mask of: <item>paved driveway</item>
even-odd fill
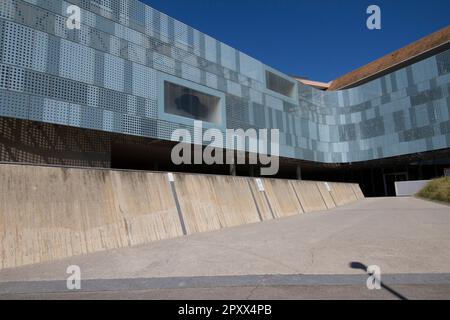
[[[408,292],[409,297],[450,298],[450,207],[413,198],[372,198],[324,212],[305,214],[282,219],[157,242],[150,244],[70,258],[54,262],[0,271],[0,293],[0,297],[35,297],[52,298],[52,292],[60,292],[54,287],[55,283],[64,284],[67,276],[66,269],[68,265],[80,265],[83,280],[91,279],[92,288],[83,293],[68,293],[66,297],[177,298],[189,297],[254,298],[340,298],[399,298],[388,290],[374,291],[367,290],[365,283],[366,275],[363,270],[349,267],[350,262],[379,266],[387,285],[402,288]],[[228,279],[251,279],[260,275],[285,275],[285,281],[262,284],[258,281],[242,283],[223,282],[223,276],[235,276]],[[197,279],[213,279],[208,286],[185,285]],[[157,277],[164,285],[141,287],[137,283],[151,283]],[[123,279],[121,285],[104,279]],[[410,274],[400,282],[398,276]],[[343,277],[348,280],[341,282],[337,280]],[[37,295],[25,288],[32,288]],[[296,282],[300,274],[303,280]],[[57,293],[54,297],[63,297]]]

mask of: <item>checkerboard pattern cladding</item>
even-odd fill
[[[226,128],[278,128],[280,132],[280,156],[326,163],[356,162],[446,148],[450,147],[450,51],[445,51],[357,87],[340,91],[322,91],[306,86],[241,52],[136,0],[0,0],[0,116],[138,136],[170,140],[172,130],[182,127],[193,130],[193,119],[164,113],[164,81],[169,77],[174,84],[220,98],[223,115],[220,124],[211,124],[222,130]],[[81,7],[81,30],[66,28],[67,9],[71,4]]]

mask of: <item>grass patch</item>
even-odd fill
[[[417,195],[417,196],[428,199],[450,203],[450,177],[444,177],[437,179],[431,180]]]

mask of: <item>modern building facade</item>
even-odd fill
[[[227,128],[276,128],[280,130],[281,175],[299,174],[301,170],[304,177],[350,180],[361,183],[367,195],[389,194],[390,181],[440,175],[450,164],[450,71],[449,27],[441,31],[434,47],[418,48],[415,55],[405,53],[407,57],[371,74],[322,86],[286,75],[227,45],[136,0],[1,0],[0,8],[0,161],[80,166],[167,169],[171,135],[176,128],[185,128],[192,131],[194,120],[203,120],[208,128],[217,128],[223,131]],[[81,7],[81,26],[80,30],[67,28],[68,9],[72,4]],[[213,168],[219,173],[227,169]]]

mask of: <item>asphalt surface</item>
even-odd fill
[[[76,290],[68,290],[66,281],[60,280],[47,281],[7,282],[0,284],[0,299],[48,299],[52,300],[69,299],[168,299],[197,300],[220,299],[258,300],[293,299],[393,299],[401,300],[418,299],[450,299],[450,274],[404,274],[384,275],[381,279],[381,288],[369,290],[366,285],[368,276],[363,273],[359,275],[265,275],[198,277],[110,279],[85,280],[81,282],[81,288]]]

